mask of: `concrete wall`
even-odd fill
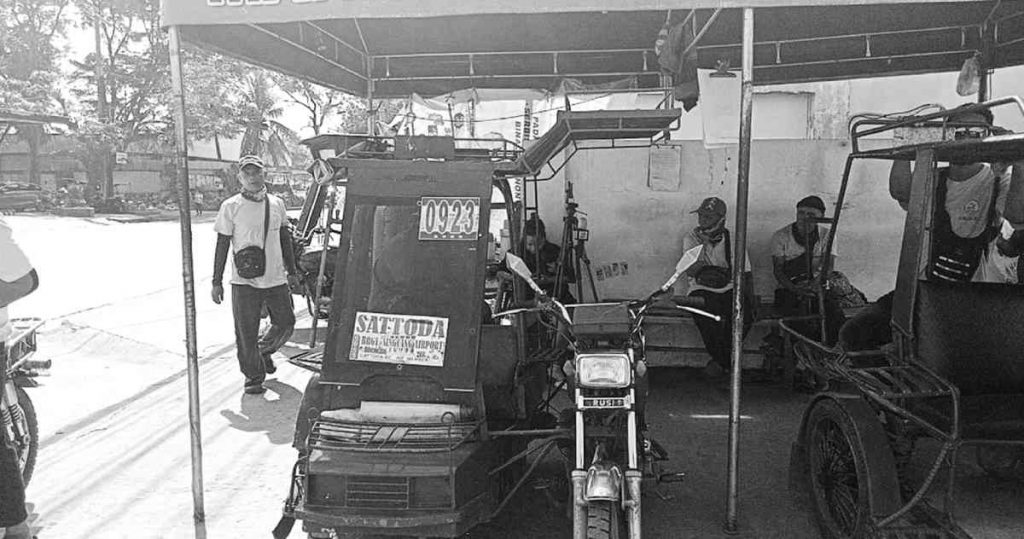
[[[591,240],[586,244],[594,269],[625,261],[628,271],[596,282],[602,298],[637,297],[660,285],[669,276],[681,252],[682,235],[696,224],[696,216],[689,214],[705,196],[717,196],[728,202],[730,225],[733,229],[737,157],[736,147],[708,150],[698,141],[675,141],[670,146],[680,154],[678,189],[654,190],[648,184],[649,148],[580,151],[568,164],[564,174],[540,186],[540,215],[545,220],[551,241],[560,241],[563,210],[563,175],[573,180],[579,209],[587,213]],[[832,213],[849,147],[844,140],[763,140],[753,142],[751,161],[748,239],[757,292],[765,298],[771,298],[774,287],[768,243],[773,232],[795,220],[795,202],[810,193],[822,196]],[[873,300],[893,287],[904,213],[887,194],[887,163],[867,162],[855,166],[837,242],[840,255],[836,266]]]

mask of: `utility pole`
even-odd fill
[[[99,0],[95,0],[95,11],[93,19],[96,61],[95,66],[95,74],[97,89],[97,114],[101,123],[107,123],[110,118],[108,112],[102,45],[101,22],[102,8]],[[100,157],[100,171],[101,189],[104,200],[111,198],[113,194],[113,176],[110,164],[110,151],[105,148]]]

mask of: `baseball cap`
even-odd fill
[[[690,213],[707,214],[709,213],[721,216],[725,216],[727,211],[726,203],[722,200],[716,197],[709,197],[704,199],[698,208]]]
[[[824,213],[825,211],[825,205],[823,201],[820,197],[813,195],[804,198],[799,201],[795,207],[799,208],[803,207],[816,209]]]
[[[264,169],[264,163],[259,157],[255,155],[250,154],[241,157],[238,162],[239,168],[241,169],[247,166],[255,166],[260,169]]]

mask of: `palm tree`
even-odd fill
[[[252,154],[261,156],[273,166],[291,166],[291,155],[288,149],[288,143],[296,140],[298,135],[278,121],[283,115],[283,109],[272,94],[272,87],[268,76],[260,70],[246,75],[244,82],[243,125],[244,131],[241,146],[241,155]]]

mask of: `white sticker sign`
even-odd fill
[[[479,228],[479,211],[480,201],[479,197],[421,197],[420,202],[419,240],[476,240]]]
[[[448,319],[439,317],[417,316],[362,312],[357,311],[349,360],[435,367],[443,367],[448,329]]]

